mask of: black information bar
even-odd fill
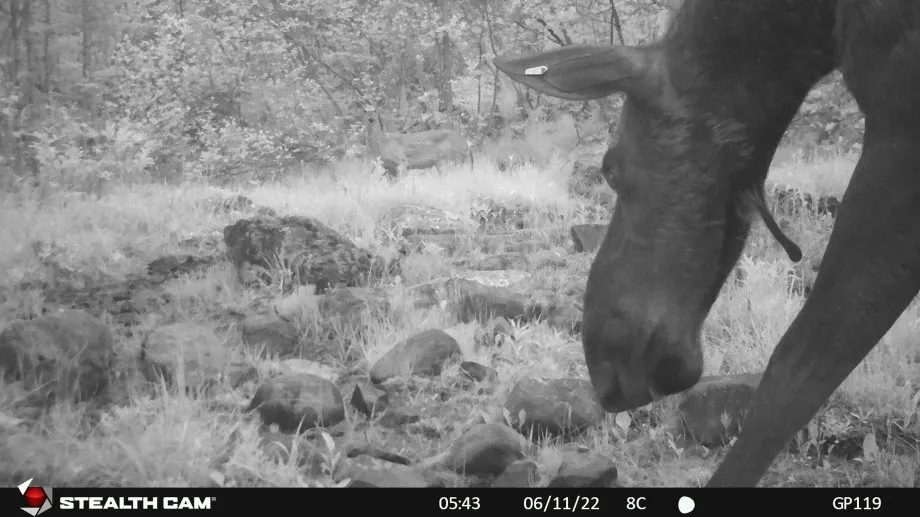
[[[326,489],[268,488],[182,489],[147,489],[127,488],[111,489],[38,487],[34,482],[25,493],[16,487],[2,490],[0,514],[9,516],[27,513],[34,515],[95,514],[117,512],[148,513],[217,513],[222,515],[242,511],[246,515],[275,515],[334,512],[343,516],[350,511],[371,511],[378,515],[393,510],[399,515],[417,511],[424,515],[467,515],[478,514],[502,516],[550,514],[609,515],[740,515],[744,512],[765,511],[770,515],[784,517],[802,512],[809,517],[849,513],[871,515],[916,515],[920,494],[918,489],[866,488],[786,488],[731,489],[675,488],[554,489],[370,489],[360,488]],[[51,496],[43,499],[41,495],[48,492]]]

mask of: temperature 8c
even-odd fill
[[[626,497],[626,510],[647,510],[647,501],[646,497]]]

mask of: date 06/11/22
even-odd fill
[[[600,498],[595,496],[529,496],[524,498],[523,503],[523,509],[526,511],[568,511],[572,512],[600,510]]]

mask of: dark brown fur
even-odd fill
[[[709,482],[709,486],[754,486],[795,431],[806,425],[822,404],[887,331],[920,289],[920,3],[913,0],[696,0],[686,0],[664,42],[646,48],[570,47],[537,55],[497,58],[495,64],[518,82],[567,100],[595,98],[621,91],[627,94],[618,143],[604,156],[603,169],[619,196],[606,238],[589,273],[584,309],[583,344],[591,378],[601,404],[610,412],[645,406],[656,395],[675,394],[696,384],[702,371],[699,330],[746,241],[751,226],[742,203],[747,193],[761,194],[770,161],[789,122],[814,83],[838,65],[867,120],[862,154],[845,195],[811,295],[774,350],[738,441]],[[544,74],[528,75],[523,71],[540,65],[547,66]]]

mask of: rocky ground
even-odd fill
[[[323,209],[319,185],[305,183],[318,206],[286,211],[290,204],[270,202],[280,189],[198,195],[180,212],[198,221],[194,235],[158,232],[156,220],[168,216],[122,205],[105,232],[125,233],[114,221],[127,217],[138,246],[128,264],[147,264],[111,274],[112,254],[132,255],[128,248],[75,251],[76,247],[108,242],[104,236],[78,238],[81,224],[106,225],[67,214],[93,201],[59,205],[57,239],[32,233],[2,258],[11,278],[0,293],[0,363],[5,373],[0,404],[0,471],[11,484],[32,477],[46,485],[141,486],[659,486],[703,484],[743,423],[743,415],[773,346],[807,294],[837,207],[837,198],[783,186],[769,189],[770,206],[807,256],[793,266],[760,224],[707,323],[704,336],[708,376],[691,392],[629,413],[605,414],[594,401],[580,351],[580,306],[587,271],[615,197],[587,158],[569,165],[559,189],[565,209],[528,198],[469,193],[462,212],[427,203],[425,191],[371,207],[371,194],[354,194],[363,185],[346,181]],[[920,317],[913,306],[869,359],[795,440],[764,481],[766,485],[918,486],[920,352],[909,338]],[[527,170],[505,183],[551,181]],[[363,214],[352,226],[342,221],[338,211]],[[27,220],[3,237],[26,236]],[[514,172],[491,171],[497,184]]]

